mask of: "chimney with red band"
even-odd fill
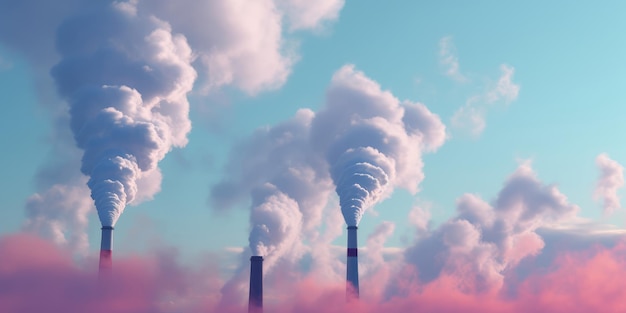
[[[358,299],[359,297],[359,288],[358,265],[358,260],[357,237],[357,226],[348,226],[347,255],[347,273],[346,296],[349,299],[355,298]]]

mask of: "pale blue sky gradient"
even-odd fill
[[[209,188],[225,174],[223,167],[233,146],[258,128],[288,119],[300,108],[319,109],[333,73],[345,64],[351,64],[400,99],[422,102],[446,124],[451,137],[438,152],[424,156],[426,177],[416,197],[401,190],[375,208],[377,215],[367,214],[361,222],[361,242],[381,221],[393,221],[397,227],[389,246],[405,246],[412,240],[414,231],[406,220],[413,205],[428,204],[436,224],[452,215],[456,199],[465,192],[476,193],[490,201],[520,161],[530,159],[541,180],[557,184],[570,201],[580,206],[584,217],[624,226],[624,211],[603,218],[601,204],[593,200],[593,190],[598,174],[594,161],[597,155],[604,152],[620,163],[626,163],[624,136],[626,132],[626,40],[624,36],[626,3],[619,1],[598,2],[492,1],[437,1],[347,1],[337,21],[314,33],[296,32],[285,36],[298,45],[299,59],[287,81],[281,88],[251,97],[229,87],[206,95],[195,93],[190,96],[193,127],[187,147],[171,152],[160,164],[163,174],[162,190],[155,198],[136,207],[128,207],[116,226],[116,245],[122,253],[137,252],[161,244],[176,246],[183,255],[191,256],[235,246],[247,246],[248,226],[247,207],[221,214],[215,213],[208,205]],[[24,220],[24,202],[36,189],[36,173],[47,161],[46,156],[54,143],[49,138],[53,123],[42,106],[27,61],[3,47],[0,51],[0,60],[11,65],[0,68],[0,101],[5,110],[1,117],[2,145],[0,195],[3,200],[0,212],[0,233],[17,232]],[[521,87],[518,98],[509,104],[497,103],[487,110],[486,127],[480,135],[472,136],[451,126],[452,115],[472,96],[485,93],[499,79],[501,63],[515,68],[513,82]],[[445,37],[451,38],[465,83],[448,78],[439,56],[440,42]],[[99,249],[99,224],[93,211],[89,231],[91,251]]]

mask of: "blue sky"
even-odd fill
[[[333,20],[321,20],[315,28],[290,31],[286,22],[281,33],[285,48],[297,55],[286,79],[274,87],[249,94],[234,82],[204,92],[199,80],[189,95],[193,129],[188,135],[189,143],[183,148],[175,148],[159,163],[163,176],[160,192],[150,201],[127,207],[116,226],[116,246],[122,254],[133,254],[160,245],[175,246],[185,258],[248,245],[249,203],[240,203],[235,210],[218,213],[209,200],[210,189],[230,173],[224,169],[231,155],[230,150],[260,127],[270,127],[290,118],[301,108],[320,110],[334,73],[348,63],[400,99],[423,103],[445,123],[448,139],[437,151],[423,154],[424,178],[416,195],[397,189],[390,198],[374,205],[375,214],[366,213],[360,225],[362,240],[384,221],[392,221],[397,228],[385,245],[392,247],[407,247],[413,240],[415,229],[407,219],[412,208],[418,205],[430,211],[433,228],[453,216],[457,199],[465,193],[476,193],[488,202],[494,199],[506,180],[524,160],[530,160],[541,181],[556,185],[569,201],[581,208],[579,216],[623,227],[624,212],[620,208],[612,214],[603,214],[602,203],[592,198],[599,173],[594,159],[604,152],[619,163],[626,162],[622,133],[626,133],[626,94],[625,90],[626,46],[622,33],[626,26],[623,14],[626,4],[616,1],[599,4],[589,1],[565,4],[556,2],[528,1],[522,3],[486,1],[471,4],[463,1],[440,1],[436,3],[421,1],[347,1]],[[43,190],[39,178],[43,169],[59,157],[50,153],[58,143],[54,136],[55,122],[45,102],[64,102],[49,91],[53,79],[18,45],[6,38],[20,35],[17,27],[11,36],[3,34],[0,44],[0,100],[6,110],[2,116],[0,145],[4,147],[1,165],[4,178],[0,186],[3,208],[0,214],[0,235],[21,230],[25,220],[24,208],[28,197]],[[469,102],[483,111],[485,127],[479,134],[453,124],[453,115]],[[497,84],[502,75],[502,65],[514,70],[510,81],[520,91],[508,101],[501,99],[487,104],[486,96]],[[94,208],[88,216],[89,253],[95,254],[99,246],[99,223]],[[456,76],[446,74],[451,65],[443,60],[443,42],[448,42],[447,53],[459,64]],[[346,237],[338,237],[334,242],[341,245]]]

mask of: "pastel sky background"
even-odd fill
[[[196,70],[187,94],[191,127],[185,147],[173,147],[158,164],[162,175],[159,192],[141,203],[128,205],[115,225],[114,254],[122,273],[166,250],[183,271],[199,271],[199,264],[211,258],[215,278],[210,301],[199,300],[205,311],[229,308],[236,312],[246,294],[245,284],[253,189],[276,178],[261,174],[247,182],[247,171],[257,172],[253,166],[278,166],[288,158],[296,168],[303,157],[269,159],[271,154],[254,150],[255,139],[263,148],[262,134],[308,110],[323,124],[322,112],[333,111],[334,91],[355,82],[357,91],[373,97],[388,92],[396,98],[389,106],[400,111],[409,102],[423,104],[432,114],[427,119],[445,124],[445,138],[423,132],[418,150],[402,149],[419,173],[403,175],[419,188],[413,193],[394,181],[380,201],[367,209],[359,225],[359,242],[365,252],[362,262],[362,292],[374,299],[367,303],[389,309],[407,307],[414,301],[426,309],[444,303],[441,295],[454,288],[451,303],[481,311],[526,310],[523,300],[536,299],[540,310],[566,309],[556,295],[541,297],[534,286],[557,286],[572,273],[579,273],[582,281],[595,276],[608,291],[626,286],[609,278],[624,273],[624,211],[621,200],[626,149],[626,87],[625,3],[621,1],[564,3],[539,1],[352,1],[328,0],[308,5],[306,1],[264,0],[252,5],[243,1],[210,0],[194,1],[139,0],[114,2],[120,12],[179,34],[188,41],[194,56],[186,68]],[[16,257],[0,257],[0,266],[28,256],[17,243],[72,256],[62,267],[74,282],[95,271],[100,239],[100,222],[80,168],[81,151],[76,149],[67,118],[68,104],[50,70],[66,56],[58,50],[66,39],[72,52],[83,43],[72,29],[58,27],[69,17],[114,6],[107,1],[60,1],[56,6],[42,1],[0,1],[0,101],[4,109],[1,120],[0,247]],[[287,222],[298,220],[295,226],[287,226],[272,262],[288,263],[288,273],[269,273],[265,291],[278,312],[303,309],[294,303],[298,298],[313,308],[325,299],[341,302],[346,223],[339,216],[339,197],[322,181],[311,198],[322,217],[311,229],[297,216],[282,216]],[[287,308],[270,295],[291,286],[283,280],[296,280],[298,293]],[[619,312],[624,304],[602,298],[579,307]],[[222,199],[216,186],[232,180],[242,190],[237,199]],[[415,281],[402,283],[396,274],[415,271]],[[366,285],[381,277],[387,282],[383,291]],[[147,312],[175,309],[150,305],[140,307]],[[7,272],[0,269],[0,285],[8,283]],[[600,267],[612,269],[594,276],[587,273]],[[167,281],[167,276],[153,275],[146,281]],[[23,233],[39,234],[45,242],[27,237]],[[574,300],[580,290],[563,293]],[[328,290],[338,291],[339,298],[327,296]],[[359,102],[349,109],[359,114]],[[444,130],[428,124],[433,133]],[[316,256],[327,262],[316,266]],[[411,301],[389,302],[397,297]],[[54,194],[55,185],[65,191]],[[368,250],[381,255],[368,257]],[[368,311],[357,305],[355,311]]]

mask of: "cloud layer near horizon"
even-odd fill
[[[579,251],[562,252],[547,266],[515,281],[515,293],[490,292],[484,293],[468,292],[459,287],[467,284],[467,277],[446,274],[427,284],[414,280],[417,273],[408,267],[394,271],[388,280],[372,282],[361,287],[370,295],[357,302],[345,303],[345,281],[320,281],[309,275],[286,284],[285,281],[265,285],[265,307],[268,312],[396,312],[417,310],[431,312],[588,312],[592,311],[622,312],[626,307],[622,300],[626,295],[626,284],[622,278],[626,268],[626,245],[618,244],[608,248],[596,246]],[[46,241],[29,235],[16,234],[0,238],[0,291],[0,310],[4,312],[131,312],[135,313],[186,312],[245,312],[247,307],[244,299],[237,299],[225,306],[219,289],[223,283],[216,270],[215,264],[199,268],[184,266],[177,262],[175,256],[161,253],[154,256],[116,259],[113,275],[106,280],[98,282],[95,272],[95,261],[76,265],[65,251]],[[393,284],[398,292],[383,296],[383,287]]]

